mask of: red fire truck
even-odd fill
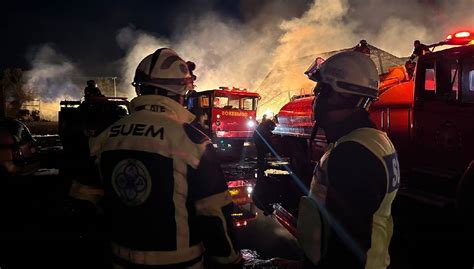
[[[254,131],[256,127],[256,114],[257,104],[260,97],[258,93],[250,92],[245,89],[230,87],[221,87],[218,89],[208,90],[194,93],[190,95],[187,101],[188,108],[196,117],[205,132],[219,149],[230,151],[240,154],[243,148],[244,142],[251,140]]]
[[[419,57],[413,79],[409,78],[403,66],[391,68],[389,72],[380,75],[380,98],[370,107],[370,116],[379,129],[386,132],[394,143],[398,151],[404,188],[398,193],[428,204],[444,208],[455,206],[462,212],[474,212],[474,186],[474,107],[474,32],[462,31],[450,35],[443,41],[430,46],[452,45],[450,47],[428,53]],[[325,149],[326,141],[323,133],[319,131],[314,140],[310,141],[311,133],[314,123],[312,112],[314,96],[295,98],[281,108],[278,114],[278,123],[274,132],[276,145],[280,152],[290,157],[290,166],[303,177],[312,171],[313,163],[308,160],[318,161]]]

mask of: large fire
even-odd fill
[[[240,21],[211,12],[204,13],[188,24],[177,25],[173,35],[167,38],[146,32],[131,26],[118,30],[117,39],[118,46],[126,51],[125,57],[113,63],[120,79],[116,86],[121,96],[134,97],[135,93],[130,84],[139,61],[160,47],[172,47],[184,58],[195,62],[197,66],[195,73],[198,77],[196,83],[198,91],[218,88],[222,86],[233,86],[247,88],[251,91],[257,91],[262,97],[258,112],[260,116],[266,111],[277,112],[284,103],[294,94],[308,93],[314,84],[303,75],[304,70],[310,65],[314,58],[306,56],[352,47],[362,39],[366,39],[368,43],[400,57],[408,57],[413,49],[413,40],[417,39],[428,44],[436,42],[455,27],[453,24],[474,25],[474,18],[469,12],[472,2],[468,0],[453,1],[439,1],[435,4],[431,1],[417,1],[404,4],[375,0],[318,0],[309,4],[305,1],[292,1],[283,4],[278,1],[268,1],[267,6],[256,13],[251,7],[251,2],[243,1],[241,10],[246,20]],[[81,96],[83,86],[86,77],[72,60],[46,44],[37,51],[31,62],[32,68],[28,84],[38,90],[37,94],[42,101],[42,113],[46,119],[57,119],[58,102],[66,95],[77,101]],[[289,5],[303,5],[300,11],[291,13]],[[448,18],[459,18],[453,22]],[[84,80],[78,82],[78,77]]]

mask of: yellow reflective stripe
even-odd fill
[[[388,207],[389,209],[392,202],[396,195],[397,191],[396,191],[386,194],[379,209],[375,212],[373,216],[373,220],[371,238],[371,247],[367,252],[366,269],[383,269],[388,267],[390,263],[389,247],[390,243],[393,233],[393,220],[391,216],[392,215],[386,216],[380,213],[381,210]]]
[[[390,155],[396,152],[395,148],[387,136],[385,132],[376,129],[370,128],[360,128],[353,131],[347,135],[341,138],[336,142],[336,146],[341,143],[348,141],[352,141],[357,142],[367,148],[372,152],[378,157],[380,158],[384,156]]]
[[[103,190],[97,187],[94,187],[82,184],[74,180],[73,181],[70,190],[69,195],[74,198],[84,200],[90,201],[94,203],[97,203],[104,194]]]
[[[232,198],[229,192],[227,191],[220,193],[207,197],[196,202],[196,211],[198,215],[209,216],[213,216],[218,217],[221,221],[223,227],[227,242],[230,247],[230,251],[229,256],[223,257],[212,256],[211,259],[218,263],[223,264],[232,264],[237,263],[241,260],[239,253],[236,252],[233,247],[232,242],[228,234],[227,222],[226,221],[221,208],[226,205],[232,203]]]
[[[195,205],[196,206],[196,210],[198,215],[211,216],[216,216],[215,212],[221,212],[221,208],[226,205],[230,204],[232,202],[232,198],[229,192],[226,189],[226,191],[207,197],[197,201]]]
[[[189,234],[188,213],[187,209],[186,204],[188,193],[188,186],[186,178],[187,169],[187,165],[183,161],[179,159],[174,159],[173,163],[174,169],[173,168],[174,185],[173,200],[175,208],[175,214],[177,249],[185,249],[189,247]]]
[[[202,244],[195,245],[190,247],[186,249],[182,249],[178,251],[149,251],[133,250],[119,245],[115,243],[112,243],[112,251],[114,255],[132,263],[144,265],[162,265],[175,264],[189,261],[194,259],[200,256],[204,252],[204,248]]]
[[[325,251],[323,248],[327,243],[327,225],[321,217],[318,206],[316,204],[312,199],[316,199],[313,195],[312,197],[304,196],[300,199],[299,208],[299,213],[297,221],[297,239],[307,258],[311,260],[313,264],[318,264]]]

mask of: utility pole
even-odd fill
[[[118,96],[116,94],[116,81],[117,77],[112,77],[113,81],[114,93],[114,97]]]

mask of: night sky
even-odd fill
[[[0,14],[0,31],[2,35],[0,55],[0,70],[9,67],[17,67],[27,70],[32,69],[31,62],[41,48],[47,46],[59,56],[58,61],[68,61],[85,76],[118,76],[117,63],[127,55],[127,49],[119,46],[117,35],[123,29],[135,29],[135,33],[145,32],[156,38],[163,38],[180,45],[198,43],[199,49],[210,50],[205,53],[182,52],[192,58],[198,54],[201,61],[206,61],[206,71],[213,71],[214,66],[229,64],[221,59],[236,57],[241,65],[255,64],[252,57],[247,58],[242,56],[263,54],[271,56],[281,56],[279,46],[284,45],[298,57],[312,54],[316,51],[326,51],[351,46],[361,39],[368,39],[369,43],[401,56],[408,56],[415,38],[427,43],[439,41],[454,29],[460,29],[473,24],[472,0],[400,0],[394,1],[372,0],[193,0],[154,1],[134,0],[111,0],[95,1],[91,0],[45,1],[23,0],[2,3]],[[191,29],[210,14],[220,16],[204,27],[217,34],[209,36],[209,42],[224,43],[235,36],[238,40],[233,44],[226,43],[230,49],[214,47],[212,51],[205,40],[195,40],[196,36],[184,31]],[[263,59],[256,62],[263,68],[275,59]],[[282,20],[295,20],[283,27],[279,27]],[[215,26],[223,22],[229,31]],[[201,26],[198,38],[204,36],[205,32]],[[242,75],[240,80],[259,80],[253,77],[249,79]],[[314,11],[301,17],[310,7]],[[247,46],[237,46],[238,42],[246,42]],[[253,42],[261,38],[263,43]],[[320,8],[322,13],[313,12]],[[309,37],[304,31],[312,32]],[[229,75],[218,73],[219,77]],[[284,36],[285,43],[279,39]],[[247,54],[239,55],[243,50]]]
[[[0,53],[0,69],[8,67],[30,68],[28,61],[32,56],[36,48],[44,44],[49,44],[58,51],[72,60],[82,69],[96,74],[101,72],[98,63],[107,63],[121,58],[126,53],[118,45],[116,40],[117,30],[130,25],[158,36],[169,37],[177,24],[190,23],[204,13],[211,11],[240,20],[239,1],[201,1],[197,0],[187,1],[182,0],[166,1],[114,1],[110,0],[100,1],[38,1],[28,0],[26,1],[10,1],[2,6],[0,29],[2,34],[2,43]]]

